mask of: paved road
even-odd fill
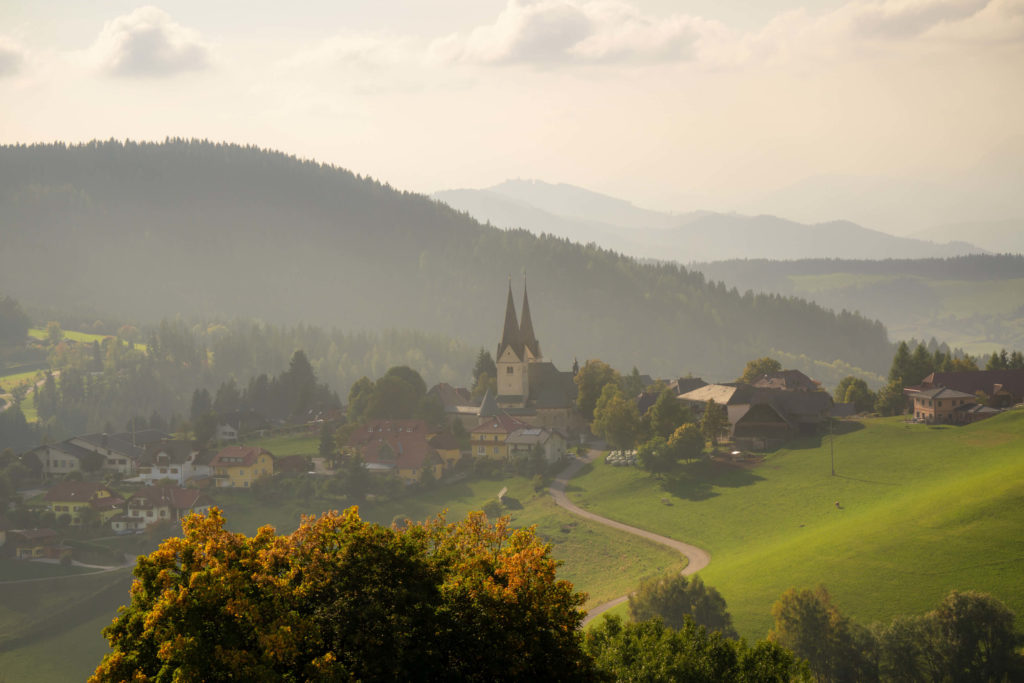
[[[691,575],[706,567],[710,561],[710,554],[701,548],[642,529],[609,519],[579,508],[566,497],[565,490],[568,483],[580,470],[597,456],[598,452],[590,451],[585,459],[575,458],[567,468],[557,476],[548,490],[557,505],[578,516],[652,541],[678,551],[688,559],[688,564],[682,572],[683,575]],[[585,624],[605,611],[626,601],[629,596],[625,595],[597,606],[590,610],[583,624]]]

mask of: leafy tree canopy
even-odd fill
[[[687,618],[693,619],[696,624],[731,638],[737,637],[725,600],[715,588],[706,586],[700,577],[695,577],[691,580],[681,574],[676,574],[643,581],[635,594],[629,596],[629,613],[632,621],[643,621],[657,617],[670,627],[677,629],[683,628]]]
[[[744,370],[738,381],[747,383],[751,383],[763,375],[775,373],[781,371],[782,367],[780,362],[770,357],[764,357],[758,359],[749,361],[746,365]]]
[[[573,378],[578,388],[577,405],[582,415],[588,420],[594,419],[594,410],[605,386],[611,383],[617,383],[620,375],[611,366],[604,362],[596,359],[590,359]]]
[[[91,681],[156,680],[589,680],[594,672],[582,649],[579,633],[584,597],[555,577],[556,562],[531,530],[511,531],[506,518],[490,525],[481,513],[473,513],[462,522],[450,524],[441,519],[393,530],[363,522],[354,508],[305,520],[294,533],[281,537],[265,526],[253,537],[226,531],[220,510],[184,520],[184,537],[166,539],[154,553],[138,558],[130,604],[104,632],[112,649],[99,665]]]
[[[619,449],[628,448],[634,446],[640,425],[640,420],[635,402],[624,396],[616,383],[612,382],[605,385],[595,408],[592,429],[595,434],[605,439],[610,447]]]
[[[802,679],[801,666],[792,653],[777,645],[762,641],[749,648],[744,642],[726,639],[719,633],[710,633],[687,616],[679,630],[673,629],[657,619],[625,625],[619,617],[605,616],[601,623],[589,629],[585,643],[586,652],[593,657],[601,679],[611,681],[686,681],[695,683],[727,681],[740,682],[785,682]]]

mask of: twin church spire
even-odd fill
[[[527,350],[534,360],[541,358],[540,348],[534,332],[530,311],[527,290],[524,282],[524,287],[521,319],[517,319],[510,278],[507,301],[504,328],[502,338],[499,344],[496,358],[500,358],[507,348],[511,348],[517,357],[521,360],[526,360]]]

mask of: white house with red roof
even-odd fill
[[[143,530],[150,525],[159,522],[176,522],[190,513],[202,514],[208,512],[213,501],[204,493],[196,489],[184,488],[177,486],[163,485],[165,486],[146,486],[131,495],[125,503],[123,514],[114,517],[111,521],[112,530],[117,533],[126,533]]]

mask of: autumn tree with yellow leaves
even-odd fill
[[[442,518],[393,529],[361,521],[356,508],[305,519],[294,533],[282,536],[266,526],[253,537],[227,531],[220,510],[185,518],[183,537],[166,539],[154,553],[138,558],[130,603],[104,632],[112,648],[97,668],[91,681],[452,680],[592,679],[594,666],[581,649],[582,595],[556,576],[557,563],[531,529],[512,531],[506,518],[490,524],[483,513],[471,513],[463,522],[449,523]]]

